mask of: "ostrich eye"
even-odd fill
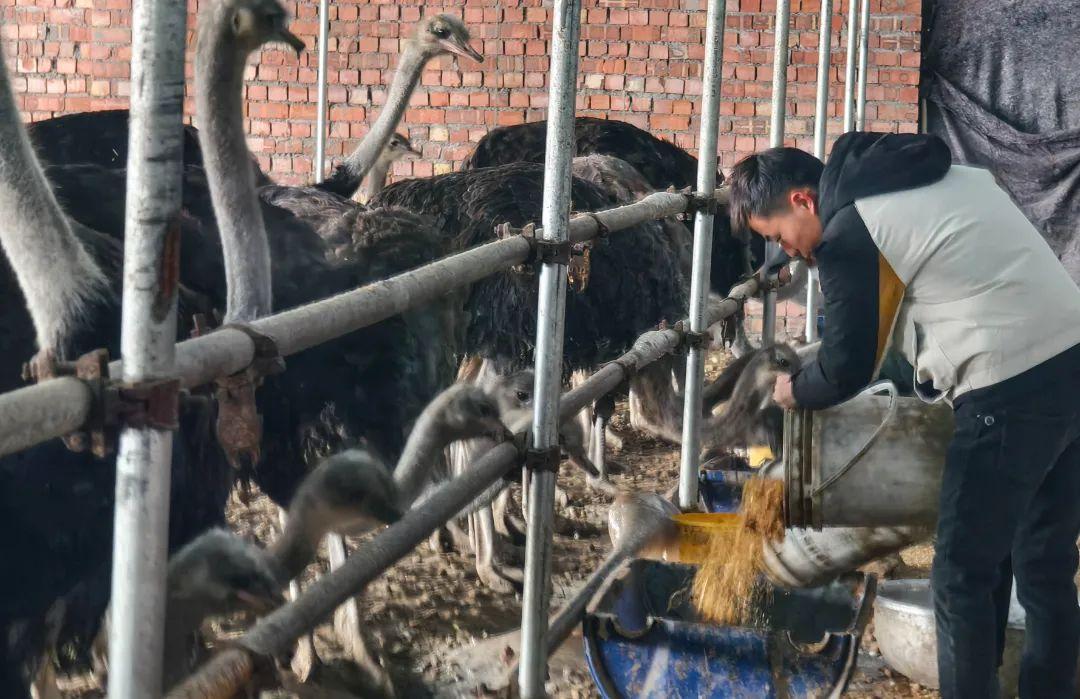
[[[522,391],[516,391],[516,398],[520,401],[524,402],[529,400],[530,396],[528,392]]]
[[[789,362],[786,358],[781,356],[777,358],[777,362],[778,366],[782,367],[786,367],[789,366]]]
[[[432,33],[439,39],[446,39],[449,35],[449,31],[444,27],[439,26],[432,29]]]

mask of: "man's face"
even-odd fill
[[[786,206],[770,216],[749,216],[749,224],[752,229],[767,240],[778,243],[789,256],[797,256],[813,263],[813,251],[821,241],[822,229],[817,213],[816,196],[810,188],[793,188],[786,194]]]

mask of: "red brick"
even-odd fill
[[[445,0],[437,5],[464,18],[487,58],[482,66],[463,65],[455,70],[446,57],[431,62],[407,111],[404,126],[424,149],[424,159],[399,163],[394,176],[426,176],[438,168],[454,167],[488,127],[545,117],[551,11],[545,2],[468,4],[460,9]],[[598,1],[583,11],[580,113],[626,120],[692,149],[697,137],[706,3],[675,0]],[[12,53],[13,82],[25,118],[44,118],[60,112],[126,106],[130,71],[130,0],[8,0],[0,30]],[[366,131],[372,105],[382,105],[404,37],[408,37],[423,7],[384,0],[359,0],[333,6],[329,64],[330,140],[327,151],[334,157],[348,150]],[[314,51],[306,52],[300,60],[276,45],[253,56],[245,73],[245,127],[262,165],[283,182],[309,180],[316,75]],[[766,146],[771,87],[774,0],[736,0],[728,4],[721,90],[720,163],[728,169],[741,154]],[[869,127],[889,131],[914,131],[919,77],[919,0],[874,0],[867,90]],[[812,131],[819,0],[793,0],[787,141],[808,148]],[[844,1],[835,4],[831,79],[835,96],[840,94],[846,38],[837,31],[846,18]],[[296,18],[291,27],[314,45],[317,16],[315,0],[298,0],[289,7]],[[829,134],[839,132],[838,98],[830,102]],[[188,40],[193,42],[197,2],[190,2]],[[438,142],[425,143],[429,126],[438,128]],[[785,328],[798,325],[798,315],[788,313]],[[193,108],[190,84],[184,106]]]

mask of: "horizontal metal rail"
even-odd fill
[[[281,356],[289,356],[437,299],[452,289],[464,286],[528,260],[532,246],[526,235],[516,235],[473,248],[418,268],[363,287],[254,321],[251,328],[273,339]],[[78,378],[62,377],[0,395],[0,457],[80,429],[90,417],[94,393]],[[253,340],[241,330],[224,328],[206,335],[176,344],[175,376],[185,388],[193,388],[247,368],[254,358]],[[655,192],[634,203],[612,209],[575,216],[570,223],[570,242],[584,242],[597,236],[601,227],[614,233],[645,221],[677,215],[693,208],[698,200],[694,195],[672,192]],[[120,360],[109,364],[110,376],[122,376]],[[727,191],[717,190],[713,196],[722,200]],[[537,229],[535,236],[540,239],[542,231]]]
[[[367,585],[411,551],[437,528],[466,508],[474,499],[519,462],[520,453],[514,444],[502,443],[483,455],[463,474],[440,487],[425,501],[423,507],[409,510],[399,521],[382,531],[355,552],[341,568],[318,580],[291,602],[264,617],[230,647],[214,657],[197,673],[169,693],[168,699],[205,699],[234,696],[251,677],[259,659],[285,654],[297,639],[327,618],[347,599],[361,592]],[[675,328],[645,332],[628,352],[602,367],[578,387],[563,394],[559,404],[560,421],[569,419],[601,396],[615,389],[631,374],[677,349],[685,336],[682,327],[689,327],[684,321]],[[759,286],[757,277],[736,286],[728,297],[708,309],[706,327],[734,314],[745,301],[757,293]]]

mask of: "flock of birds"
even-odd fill
[[[232,467],[214,437],[214,401],[185,401],[172,452],[165,686],[192,670],[199,621],[211,614],[244,609],[259,611],[280,603],[281,590],[314,558],[317,545],[327,532],[358,533],[391,522],[479,453],[526,424],[531,407],[536,281],[509,271],[493,275],[456,294],[289,357],[286,372],[266,377],[256,396],[264,435],[259,462]],[[362,143],[322,182],[305,186],[279,186],[261,171],[246,145],[241,87],[247,58],[265,43],[280,40],[302,49],[278,0],[213,0],[205,2],[198,21],[195,76],[198,129],[185,126],[177,337],[192,334],[195,314],[241,323],[353,289],[495,239],[497,224],[520,227],[541,219],[545,122],[495,129],[482,139],[458,172],[384,185],[392,161],[418,152],[396,129],[426,63],[441,54],[481,60],[462,21],[446,14],[423,19],[406,43],[385,106]],[[0,304],[0,392],[16,389],[26,357],[44,378],[55,364],[100,347],[119,357],[128,119],[126,111],[74,114],[23,126],[5,66],[0,67],[0,207],[7,219],[1,228],[0,297],[24,301]],[[75,666],[107,664],[100,639],[109,599],[115,463],[52,441],[0,460],[0,556],[24,571],[0,577],[0,695],[25,697],[39,670],[59,659]],[[589,285],[567,296],[564,367],[567,379],[624,353],[642,332],[682,317],[687,304],[692,232],[683,221],[650,221],[592,243]],[[693,185],[698,161],[683,150],[625,122],[577,118],[572,209],[592,212],[630,202],[653,191]],[[788,354],[762,349],[712,386],[706,409],[727,401],[733,407],[710,425],[720,435],[739,409],[754,423],[768,401],[761,395],[768,375],[795,369]],[[226,502],[237,481],[253,482],[289,515],[281,539],[265,550],[222,529]],[[503,486],[481,496],[469,510],[478,569],[485,583],[506,590],[518,577],[494,561],[492,541],[517,526]],[[678,366],[660,364],[631,383],[639,427],[678,440]],[[711,291],[722,296],[752,268],[753,255],[722,214],[715,217]],[[564,449],[598,488],[610,490],[589,460],[591,432],[569,423],[563,427]],[[353,200],[366,176],[365,204]]]

